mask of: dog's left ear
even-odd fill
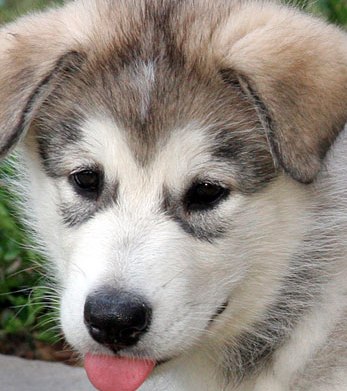
[[[347,121],[347,35],[338,29],[297,11],[277,6],[245,2],[246,6],[242,7],[229,22],[221,38],[225,67],[237,72],[247,86],[247,93],[251,96],[266,127],[271,147],[279,165],[294,178],[303,183],[311,183],[320,169],[323,160],[329,148]]]
[[[6,156],[8,153],[27,132],[40,106],[58,83],[62,82],[65,77],[78,68],[82,60],[82,56],[77,51],[70,48],[63,31],[58,30],[63,28],[59,20],[60,15],[57,10],[45,13],[22,18],[17,22],[9,25],[0,30],[0,158]]]

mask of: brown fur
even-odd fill
[[[72,51],[87,53],[91,64],[102,67],[103,61],[109,59],[112,51],[114,61],[131,61],[131,51],[144,59],[163,45],[163,39],[170,43],[168,53],[170,61],[191,68],[200,69],[204,80],[216,70],[229,68],[237,72],[245,78],[256,98],[262,101],[263,122],[268,123],[267,135],[276,159],[284,169],[299,181],[308,182],[313,180],[330,145],[347,120],[347,46],[345,34],[295,10],[291,10],[266,2],[216,1],[212,3],[205,0],[177,2],[152,2],[119,1],[116,8],[112,2],[99,0],[71,4],[62,9],[23,18],[1,30],[0,69],[0,142],[2,154],[6,153],[31,123],[39,103],[36,99],[49,91],[50,76],[59,63],[59,58]],[[162,29],[162,35],[158,37],[153,22]]]

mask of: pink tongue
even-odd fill
[[[152,361],[148,360],[136,360],[109,356],[93,355],[88,353],[85,358],[85,368],[89,379],[94,386],[100,391],[133,391],[137,390],[150,374],[156,364]]]

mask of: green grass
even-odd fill
[[[13,197],[8,194],[6,187],[2,185],[0,189],[0,340],[16,334],[28,339],[34,338],[41,341],[53,343],[57,341],[57,334],[55,329],[55,311],[51,311],[52,301],[48,289],[43,287],[43,275],[40,271],[42,262],[38,255],[28,247],[29,241],[23,228],[16,217],[16,212],[13,205]],[[0,172],[0,176],[4,178],[12,175],[9,166],[3,165]]]
[[[284,0],[285,2],[294,4],[303,8],[306,8],[311,12],[322,15],[330,21],[342,25],[347,25],[347,4],[346,0]],[[63,2],[63,0],[0,0],[0,23],[8,22],[18,16],[33,10],[41,9],[54,4],[58,4]]]
[[[20,224],[16,218],[9,196],[0,182],[0,339],[19,334],[45,341],[52,342],[56,341],[55,332],[50,330],[53,323],[53,316],[49,308],[51,304],[47,290],[41,287],[42,283],[40,274],[37,269],[38,256],[31,250],[24,247],[28,241]],[[322,15],[330,21],[345,26],[347,25],[347,2],[343,0],[318,0],[314,1],[300,0],[289,1],[311,12]],[[51,0],[0,0],[0,24],[7,22],[24,13],[60,2]],[[2,171],[8,171],[8,168],[3,168]]]
[[[62,3],[62,0],[0,0],[0,23],[4,23],[10,21],[14,19],[20,15],[27,13],[31,11],[42,9],[51,5]]]
[[[321,15],[326,17],[329,21],[343,26],[347,26],[347,2],[344,0],[319,0],[314,3],[315,5],[311,7],[316,10]]]

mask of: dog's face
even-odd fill
[[[110,71],[107,65],[84,63],[71,79],[56,88],[53,96],[40,108],[27,143],[35,145],[44,178],[38,177],[36,168],[30,169],[32,187],[38,190],[33,197],[41,209],[36,211],[54,257],[60,284],[63,288],[62,305],[62,326],[70,342],[80,351],[103,351],[103,345],[118,352],[151,357],[161,361],[171,358],[224,324],[220,313],[225,311],[224,319],[233,319],[239,333],[238,318],[251,318],[263,309],[276,282],[271,280],[268,286],[258,288],[260,299],[255,302],[252,290],[259,279],[281,276],[289,254],[298,234],[297,220],[301,207],[292,192],[303,202],[298,185],[291,179],[278,178],[264,129],[252,104],[235,80],[232,85],[226,77],[226,71],[202,74],[192,67],[188,71],[154,59],[146,62],[139,60]],[[105,327],[112,336],[105,341],[90,328],[100,324],[88,306],[108,306],[108,296],[123,296],[132,304],[132,296],[145,307],[145,331],[140,338],[116,338],[111,327]],[[279,229],[279,220],[285,223],[284,231]]]
[[[55,43],[43,53],[44,43],[37,39],[36,29],[13,26],[1,32],[8,45],[1,68],[6,68],[4,108],[0,118],[5,130],[1,136],[2,151],[6,152],[26,132],[21,155],[28,186],[26,192],[30,213],[36,216],[33,224],[52,260],[61,291],[61,323],[68,340],[81,352],[113,352],[164,361],[178,355],[194,345],[232,338],[260,319],[286,274],[289,262],[304,229],[304,214],[310,195],[306,183],[314,180],[327,149],[345,123],[347,94],[342,86],[346,81],[346,52],[341,50],[342,34],[324,27],[340,45],[333,50],[321,41],[320,29],[308,18],[290,11],[293,22],[288,28],[297,33],[281,47],[287,29],[281,22],[288,17],[287,11],[273,7],[216,5],[211,16],[208,4],[201,0],[196,7],[142,4],[127,18],[127,4],[123,2],[114,26],[108,7],[100,1],[98,14],[77,2],[66,9],[48,14],[53,26],[47,26]],[[62,26],[73,22],[66,16],[76,6],[82,14],[68,33],[55,33],[57,18]],[[337,71],[328,75],[318,56],[323,54]],[[310,41],[303,26],[316,34]],[[90,31],[86,33],[77,26],[80,21]],[[22,89],[10,90],[16,81]]]

